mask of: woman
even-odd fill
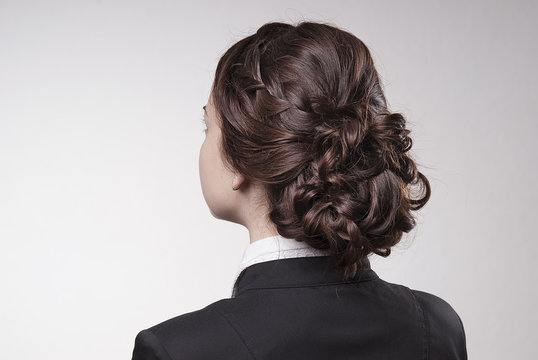
[[[241,224],[248,228],[250,238],[231,297],[211,304],[202,309],[170,319],[140,332],[135,339],[133,359],[455,359],[467,359],[465,333],[460,317],[446,301],[434,295],[384,281],[372,270],[367,256],[373,253],[387,257],[400,238],[416,226],[412,212],[423,207],[430,197],[430,185],[408,153],[412,144],[403,115],[388,110],[381,83],[367,47],[352,34],[327,24],[302,21],[297,26],[281,23],[266,23],[256,33],[237,42],[220,59],[205,112],[206,138],[200,150],[200,177],[204,197],[214,217]],[[420,197],[411,197],[412,186],[418,186]]]

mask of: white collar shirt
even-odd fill
[[[329,254],[329,250],[324,250],[316,249],[304,242],[299,242],[294,239],[286,238],[280,235],[276,235],[260,239],[250,244],[245,248],[242,259],[237,270],[233,284],[235,285],[239,276],[244,269],[253,264],[277,259],[303,257],[318,256],[325,256]]]

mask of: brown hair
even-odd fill
[[[431,191],[429,182],[408,154],[412,144],[403,114],[388,111],[381,83],[368,48],[362,41],[350,33],[328,24],[304,21],[294,25],[277,22],[264,24],[253,34],[237,42],[227,50],[218,62],[211,92],[222,131],[221,151],[227,167],[266,187],[270,218],[282,236],[306,242],[314,248],[330,250],[330,259],[345,269],[344,278],[355,276],[363,257],[373,252],[387,258],[404,233],[414,228],[416,223],[411,211],[421,209],[429,199]],[[421,191],[417,199],[411,198],[410,185],[418,185]]]

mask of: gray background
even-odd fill
[[[199,183],[198,154],[203,138],[201,119],[218,59],[227,48],[268,21],[320,20],[330,22],[355,34],[369,46],[384,83],[391,109],[405,114],[414,140],[413,154],[433,186],[432,199],[418,215],[418,225],[394,250],[390,258],[371,257],[372,268],[384,279],[438,295],[450,303],[461,316],[466,329],[469,355],[472,359],[536,359],[537,283],[536,257],[537,171],[535,148],[538,80],[537,1],[333,1],[245,1],[241,2],[117,1],[1,1],[0,6],[0,296],[0,345],[3,359],[130,359],[135,334],[142,329],[231,295],[232,280],[249,237],[244,227],[214,219],[205,204]]]

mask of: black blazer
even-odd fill
[[[343,271],[330,265],[326,256],[278,259],[254,264],[243,270],[235,285],[232,297],[217,301],[201,309],[172,318],[138,333],[134,345],[132,360],[240,359],[363,359],[374,360],[467,359],[466,338],[462,322],[455,310],[444,300],[434,295],[382,280],[371,268],[367,257],[362,263],[363,270],[351,281],[342,281]]]

